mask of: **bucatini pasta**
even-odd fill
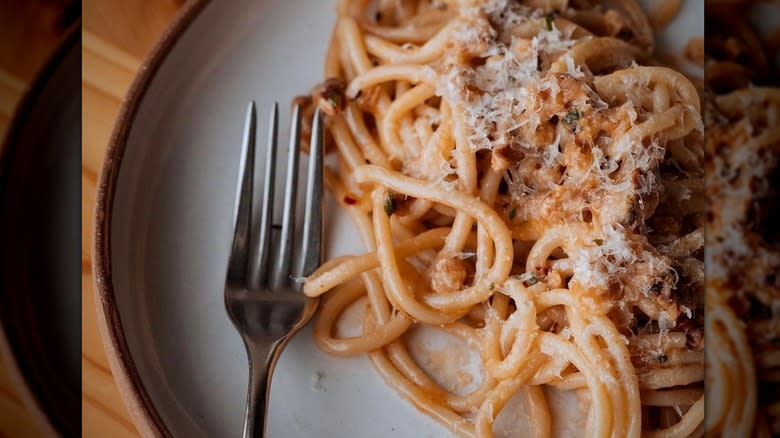
[[[339,356],[366,354],[387,385],[459,437],[492,437],[500,410],[515,396],[524,399],[528,420],[527,436],[550,437],[554,428],[549,388],[575,393],[584,405],[582,434],[589,437],[698,436],[704,430],[703,270],[704,180],[703,126],[699,92],[684,75],[653,61],[653,31],[647,17],[633,0],[613,0],[608,7],[589,0],[532,0],[390,1],[342,0],[325,62],[325,81],[313,90],[308,111],[318,105],[326,114],[329,140],[338,164],[325,172],[328,187],[354,221],[367,253],[330,260],[305,281],[304,293],[325,298],[313,332],[321,349]],[[483,376],[472,392],[461,394],[447,390],[410,355],[406,334],[416,326],[435,327],[463,340],[480,358]],[[338,338],[335,326],[346,308],[361,298],[368,302],[361,335]]]
[[[777,73],[767,44],[738,10],[748,10],[752,2],[719,2],[707,4],[707,26],[715,30],[706,39],[706,96],[705,103],[708,206],[706,272],[706,330],[711,347],[706,351],[707,401],[706,431],[712,436],[749,436],[768,437],[780,434],[780,398],[777,394],[780,365],[780,322],[778,318],[780,289],[776,273],[780,268],[780,249],[775,231],[777,216],[776,172],[780,153],[780,91]]]

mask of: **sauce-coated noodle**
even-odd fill
[[[357,225],[368,252],[329,261],[305,281],[304,293],[325,298],[313,332],[320,348],[334,355],[367,354],[379,374],[397,393],[459,437],[493,437],[495,419],[513,396],[524,399],[527,436],[549,437],[556,428],[545,386],[574,391],[583,399],[582,433],[589,437],[689,436],[699,434],[703,420],[702,283],[702,124],[698,91],[684,76],[668,68],[642,65],[651,61],[652,28],[634,0],[616,0],[605,6],[565,1],[449,0],[387,1],[341,0],[325,64],[326,80],[312,92],[312,104],[323,109],[341,168],[325,172],[328,186]],[[454,394],[423,370],[408,350],[408,331],[415,326],[433,326],[463,340],[481,359],[482,379],[469,394]],[[362,335],[339,339],[336,326],[346,307],[367,296]],[[670,2],[664,15],[672,14],[677,2]]]

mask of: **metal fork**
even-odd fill
[[[301,128],[301,108],[298,104],[293,108],[287,164],[281,227],[272,224],[273,216],[275,169],[278,134],[278,103],[273,106],[270,120],[262,198],[258,200],[260,189],[255,173],[256,163],[255,158],[256,110],[254,102],[250,102],[246,116],[234,214],[234,232],[225,285],[225,304],[228,315],[242,337],[248,355],[250,376],[243,433],[244,438],[264,437],[272,373],[284,347],[298,330],[314,315],[318,300],[305,297],[298,279],[312,273],[321,262],[322,244],[323,139],[322,121],[319,110],[314,114],[304,209],[304,224],[301,236],[300,263],[293,268],[293,241]]]

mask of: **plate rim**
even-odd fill
[[[39,97],[45,85],[54,74],[57,68],[70,52],[74,43],[81,41],[82,20],[78,19],[68,27],[54,49],[48,56],[36,73],[32,81],[28,84],[19,100],[8,124],[8,130],[0,140],[0,185],[5,185],[7,181],[7,170],[16,149],[17,138],[20,134],[23,128],[21,124],[32,112],[35,99]],[[55,426],[40,398],[33,391],[19,365],[18,360],[7,333],[6,323],[0,317],[0,355],[3,359],[4,369],[11,380],[16,395],[20,400],[25,410],[38,428],[38,432],[47,437],[57,437],[62,434]]]
[[[209,0],[187,0],[180,8],[177,14],[140,65],[137,73],[125,95],[108,143],[100,174],[93,217],[92,269],[96,312],[99,332],[116,387],[133,423],[143,437],[174,437],[151,398],[144,385],[129,348],[122,323],[113,283],[111,252],[112,244],[112,215],[118,179],[128,140],[133,124],[150,85],[175,45],[206,6],[216,2]]]
[[[122,161],[132,125],[148,89],[165,59],[183,34],[211,0],[190,0],[180,8],[176,16],[141,64],[136,75],[125,96],[109,140],[99,179],[94,214],[92,270],[96,313],[100,335],[115,384],[133,422],[141,436],[173,437],[147,392],[134,362],[127,343],[114,291],[111,258],[111,239],[113,202]]]

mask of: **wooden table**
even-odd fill
[[[83,380],[82,405],[83,435],[121,437],[138,435],[120,398],[110,372],[97,328],[91,270],[93,218],[96,184],[106,147],[123,98],[141,63],[175,15],[183,2],[179,0],[86,0],[83,11],[83,71],[82,88],[83,110],[82,189],[82,279],[83,289],[82,320],[82,370]]]
[[[114,383],[99,335],[95,313],[93,278],[91,273],[93,218],[97,182],[109,137],[126,91],[144,58],[176,14],[183,0],[84,0],[82,11],[83,34],[82,123],[82,337],[82,435],[92,437],[125,437],[138,436]],[[0,13],[0,135],[5,132],[16,102],[61,36],[51,28],[59,13],[51,0],[18,2],[22,9],[12,16]],[[34,437],[39,436],[35,426],[26,414],[4,369],[0,357],[0,438]],[[37,37],[29,40],[31,34]]]

